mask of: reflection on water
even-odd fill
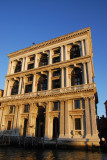
[[[107,153],[95,152],[94,152],[88,151],[90,152],[84,151],[72,150],[67,151],[63,150],[47,150],[33,149],[17,148],[7,147],[5,148],[0,148],[0,160],[24,160],[22,159],[27,160],[107,160]]]

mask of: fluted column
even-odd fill
[[[21,70],[24,71],[25,69],[25,59],[27,58],[24,57],[22,62],[22,66]]]
[[[2,96],[6,96],[7,95],[8,87],[8,80],[6,78],[5,82],[4,95]]]
[[[19,86],[18,94],[21,94],[22,86],[22,77],[20,77]]]
[[[63,138],[64,136],[64,101],[60,101],[60,133],[59,138]]]
[[[91,61],[90,61],[87,63],[88,67],[88,75],[89,83],[92,83],[92,70]]]
[[[83,74],[84,80],[84,84],[87,84],[87,74],[86,67],[86,63],[83,63],[83,70],[84,76]]]
[[[52,88],[52,72],[53,71],[49,70],[48,75],[48,90],[51,90]]]
[[[90,98],[90,102],[91,114],[91,121],[92,125],[91,123],[92,127],[92,136],[95,136],[97,133],[97,129],[96,116],[95,103],[95,97],[94,96]],[[97,134],[97,136],[98,136],[98,135]]]
[[[67,48],[67,45],[65,45],[65,60],[69,60],[70,59],[69,56]]]
[[[88,39],[85,39],[86,52],[86,55],[89,55],[89,44]]]
[[[28,64],[28,57],[26,57],[25,62],[25,70],[27,70]]]
[[[22,80],[22,94],[24,94],[25,86],[25,77],[23,77]]]
[[[50,50],[49,55],[49,64],[52,64],[52,60],[53,50]]]
[[[84,41],[83,40],[81,41],[82,45],[82,56],[85,56],[85,50],[84,45]]]
[[[85,98],[85,112],[86,126],[86,136],[87,138],[91,136],[91,131],[90,118],[89,105],[89,98]]]
[[[61,68],[61,88],[64,88],[64,68]]]
[[[70,87],[70,78],[69,71],[69,67],[66,67],[66,87]]]
[[[11,61],[9,59],[8,72],[7,70],[7,75],[11,74]]]
[[[36,72],[33,76],[33,92],[37,92],[37,79]]]
[[[65,60],[64,59],[64,48],[65,47],[61,46],[61,61]]]

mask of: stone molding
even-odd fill
[[[7,56],[10,58],[13,56],[16,56],[17,55],[26,53],[32,51],[42,48],[48,46],[59,43],[59,42],[63,42],[63,41],[71,39],[76,37],[81,36],[85,34],[89,34],[87,33],[90,32],[90,27],[74,32],[61,36],[57,38],[52,39],[38,44],[34,45],[18,51],[8,54]]]

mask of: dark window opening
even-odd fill
[[[18,72],[22,71],[21,70],[22,62],[20,61],[18,61],[15,69],[15,73]]]
[[[8,121],[7,130],[11,130],[11,121]]]
[[[29,112],[29,108],[30,108],[29,104],[28,104],[24,106],[24,113],[28,113]]]
[[[43,54],[41,58],[39,63],[39,67],[46,65],[48,65],[48,55],[47,54]]]
[[[38,84],[37,91],[47,90],[47,76],[46,75],[42,75],[39,79]]]
[[[58,80],[54,80],[52,81],[53,87],[51,88],[55,89],[56,88],[60,88],[60,79],[56,79]]]
[[[61,62],[60,61],[60,56],[56,57],[53,58],[53,63]]]
[[[59,109],[59,102],[54,102],[54,106],[53,111],[58,111]]]
[[[55,139],[59,137],[59,120],[56,116],[53,121],[53,139]]]
[[[75,130],[81,130],[81,119],[80,118],[76,118],[75,121]]]
[[[45,117],[44,116],[45,108],[44,108],[41,106],[39,106],[38,109],[38,115],[36,119],[36,131],[35,129],[36,133],[35,135],[37,136],[35,137],[44,137],[45,131]]]
[[[34,56],[32,57],[30,57],[30,61],[34,61]]]
[[[17,82],[16,80],[13,85],[13,87],[11,91],[11,95],[15,95],[18,94],[19,84],[18,80]]]
[[[59,48],[55,50],[54,49],[54,54],[56,54],[60,53],[60,48]]]
[[[73,45],[70,51],[70,59],[77,58],[75,57],[80,57],[80,50],[78,45]]]
[[[82,76],[81,69],[80,68],[76,68],[72,71],[71,76],[71,84],[72,86],[77,85],[83,84],[82,83]]]
[[[61,71],[59,70],[53,72],[53,77],[56,76],[60,76],[61,75]]]
[[[9,113],[9,114],[13,113],[14,106],[10,106]]]
[[[30,63],[32,64],[28,64],[28,70],[31,69],[35,68],[34,67],[34,63]]]
[[[29,76],[31,77],[28,77],[28,82],[33,81],[33,76]]]
[[[24,124],[23,133],[23,137],[27,137],[26,136],[28,125],[28,119],[24,119]]]
[[[30,85],[26,85],[25,88],[25,93],[28,93],[32,92],[32,84],[28,84]]]
[[[80,109],[80,100],[75,100],[75,109]]]

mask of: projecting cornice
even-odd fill
[[[52,39],[38,44],[25,48],[21,50],[19,50],[15,52],[11,53],[7,55],[9,58],[15,56],[20,55],[18,54],[23,54],[28,52],[36,50],[44,47],[49,46],[53,44],[59,43],[73,38],[76,37],[86,34],[89,32],[90,32],[90,27],[87,28],[73,32],[59,37],[57,38]]]

